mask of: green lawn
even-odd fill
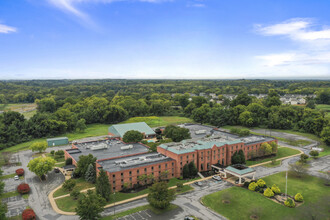
[[[26,119],[29,119],[37,113],[37,110],[35,110],[31,111],[22,113]]]
[[[264,159],[255,161],[249,161],[251,160],[246,161],[246,165],[250,166],[253,165],[265,162],[270,161],[273,159],[277,159],[293,155],[300,153],[298,150],[286,147],[279,147],[276,156],[269,158]]]
[[[12,173],[14,174],[9,174],[4,176],[0,176],[0,180],[6,179],[13,178],[16,176],[16,173]]]
[[[277,162],[276,160],[274,164],[271,163],[265,164],[262,166],[269,168],[276,167],[281,165],[281,161],[279,159]]]
[[[122,217],[138,212],[145,210],[150,210],[156,214],[161,214],[175,209],[179,207],[178,206],[173,204],[169,204],[171,205],[167,208],[162,210],[154,208],[149,205],[146,205],[138,207],[122,212],[119,213],[115,215],[108,216],[101,219],[102,220],[113,220]]]
[[[135,197],[146,194],[150,191],[149,190],[148,188],[137,192],[130,193],[116,192],[114,196],[113,193],[111,197],[110,196],[110,200],[108,204],[121,201]],[[72,197],[68,196],[68,197],[61,198],[59,199],[55,199],[56,203],[61,210],[69,212],[74,212],[77,204],[77,200],[73,200]],[[187,180],[181,180],[174,178],[170,179],[169,183],[168,184],[169,187],[174,186],[179,182],[183,183],[199,179],[199,176],[198,178]],[[54,197],[59,197],[57,196],[68,194],[68,192],[63,190],[64,189],[59,189],[54,193]],[[185,185],[182,190],[177,193],[183,193],[189,191],[193,189],[190,185]]]
[[[302,194],[305,200],[305,203],[299,207],[295,208],[289,208],[274,202],[268,199],[261,194],[260,193],[252,192],[244,188],[234,187],[208,195],[202,198],[204,204],[217,212],[231,220],[249,219],[252,209],[256,207],[261,208],[261,215],[259,219],[275,220],[282,219],[309,219],[305,216],[300,216],[298,213],[305,208],[303,207],[307,204],[316,202],[319,197],[326,195],[330,195],[329,187],[323,186],[323,180],[312,176],[308,176],[303,179],[295,178],[289,176],[288,181],[288,192],[290,195],[294,195],[298,192]],[[285,183],[285,173],[279,173],[265,178],[264,179],[267,185],[277,184],[283,192],[284,191]],[[225,191],[231,194],[231,202],[227,204],[222,203],[222,196]]]
[[[316,109],[318,109],[330,112],[330,105],[322,104],[318,104],[317,106],[316,104]]]
[[[95,185],[88,182],[84,179],[82,178],[78,178],[80,179],[74,179],[76,180],[76,184],[75,189],[78,189],[79,191],[90,188],[95,187]],[[61,188],[57,190],[56,190],[53,195],[54,197],[55,198],[59,196],[65,195],[71,193],[67,191],[62,188]]]
[[[128,123],[145,121],[150,127],[165,126],[171,124],[177,124],[184,123],[193,122],[192,119],[187,118],[183,117],[173,116],[165,116],[163,117],[152,116],[148,117],[134,117],[127,120],[121,123]],[[84,132],[76,132],[66,133],[57,137],[62,137],[64,136],[69,138],[69,141],[80,139],[88,137],[100,136],[107,135],[108,131],[108,127],[112,124],[89,124]],[[21,150],[27,150],[31,144],[35,142],[46,141],[47,138],[38,138],[40,139],[35,139],[27,142],[21,143],[6,149],[0,151],[0,152],[17,152]]]
[[[12,197],[19,195],[20,195],[17,191],[13,191],[11,192],[3,193],[0,197],[2,199]]]

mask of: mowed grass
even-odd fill
[[[78,189],[79,191],[90,188],[95,187],[95,185],[86,181],[85,179],[81,178],[77,179],[75,179],[76,183],[75,189]],[[54,197],[54,198],[64,195],[69,194],[70,192],[63,189],[63,188],[59,188],[61,189],[56,190],[53,195]]]
[[[273,163],[264,164],[263,166],[269,168],[276,167],[281,165],[281,161],[280,160],[276,161],[275,161],[274,165]]]
[[[145,121],[150,127],[165,126],[171,124],[176,124],[193,122],[192,119],[187,118],[183,117],[173,116],[167,116],[161,117],[152,116],[148,117],[134,117],[127,120],[121,123],[126,123],[141,122]],[[68,137],[70,141],[89,137],[102,136],[108,134],[108,128],[112,124],[89,124],[84,132],[69,132],[56,137]],[[27,150],[30,146],[33,143],[42,141],[46,141],[47,138],[41,138],[35,139],[30,141],[18,144],[9,148],[4,149],[0,151],[1,152],[16,152],[22,150]]]
[[[12,174],[11,174],[0,176],[0,180],[6,179],[13,178],[18,174],[14,173]]]
[[[252,161],[250,160],[246,161],[246,165],[250,166],[253,165],[265,162],[270,161],[273,159],[277,159],[276,160],[281,158],[293,155],[298,154],[301,152],[298,150],[286,147],[279,147],[276,156],[260,160]]]
[[[322,110],[330,112],[330,105],[324,104],[318,104],[317,106],[316,104],[316,109]]]
[[[208,195],[202,198],[203,203],[215,211],[231,220],[250,219],[252,209],[256,207],[261,208],[261,215],[259,219],[275,220],[282,219],[309,219],[308,216],[303,216],[299,214],[304,208],[308,204],[317,202],[319,198],[330,194],[329,187],[327,187],[323,184],[323,180],[316,177],[308,176],[301,179],[288,176],[288,193],[293,196],[298,192],[303,195],[305,202],[304,204],[296,208],[289,208],[274,202],[260,194],[261,193],[252,192],[244,188],[234,187]],[[283,172],[263,178],[268,186],[275,184],[283,191],[285,186],[285,172]],[[227,204],[222,203],[222,196],[227,191],[231,196],[231,202]],[[326,206],[329,204],[323,204]]]
[[[136,192],[129,193],[117,192],[116,193],[111,195],[110,200],[107,204],[110,204],[116,202],[122,201],[128,199],[129,199],[149,193],[149,189],[147,187],[146,189]],[[73,199],[70,195],[66,197],[60,198],[59,199],[55,199],[56,204],[57,204],[59,209],[63,211],[70,212],[74,212],[77,205],[78,201]],[[198,178],[186,180],[180,180],[176,178],[173,178],[169,180],[168,185],[169,187],[176,186],[177,183],[181,182],[183,183],[188,182],[199,179],[201,178],[199,176]],[[59,189],[54,193],[54,197],[59,197],[57,196],[68,194],[68,192],[61,189]],[[185,185],[181,190],[176,193],[183,193],[194,189],[189,185]],[[61,192],[58,191],[61,190]],[[89,188],[91,187],[86,187]]]

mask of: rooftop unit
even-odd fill
[[[167,157],[163,155],[159,154],[155,154],[155,155],[146,156],[142,157],[137,157],[135,158],[118,161],[117,161],[114,163],[122,168],[138,165],[144,164],[147,163],[160,161],[166,159]]]
[[[134,148],[133,147],[133,145],[125,145],[127,146],[123,146],[122,145],[121,150],[126,150]]]
[[[265,139],[264,137],[256,136],[249,136],[251,137],[242,138],[241,140],[245,143],[251,143],[255,142],[264,141]]]
[[[90,149],[94,151],[95,150],[97,150],[108,149],[108,145],[104,143],[99,144],[94,146],[91,146]]]
[[[196,136],[197,135],[202,134],[206,134],[207,131],[205,130],[199,130],[195,131]]]

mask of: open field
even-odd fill
[[[320,105],[316,105],[316,109],[322,110],[325,111],[325,117],[329,118],[330,120],[330,105],[322,104],[318,104]]]
[[[37,111],[36,112],[37,105],[34,103],[19,103],[15,104],[0,104],[0,111],[14,111],[22,113],[26,119],[28,119],[32,117]]]
[[[112,194],[108,203],[109,204],[116,202],[122,201],[127,199],[134,198],[134,197],[146,194],[150,191],[149,190],[148,188],[137,192],[127,193],[120,192],[116,192],[116,195]],[[70,195],[66,197],[60,198],[59,199],[55,199],[55,201],[59,209],[69,212],[74,212],[78,201],[73,199]],[[176,178],[172,178],[168,183],[169,188],[170,187],[175,186],[179,182],[185,183],[186,182],[192,181],[196,179],[200,179],[198,178],[186,180],[180,180]],[[193,189],[190,185],[185,185],[179,193],[183,193],[189,191]],[[61,195],[63,195],[67,194],[67,192],[63,193],[63,190],[59,189],[54,194],[55,198]],[[91,187],[87,187],[83,189],[90,188]]]
[[[255,161],[249,161],[251,160],[246,161],[246,165],[250,166],[253,165],[265,162],[270,161],[273,159],[278,159],[289,156],[297,154],[298,154],[301,152],[298,150],[286,147],[279,147],[276,155],[277,156]]]
[[[261,211],[260,219],[275,219],[273,220],[282,219],[310,219],[309,216],[303,215],[301,213],[309,204],[317,202],[318,198],[325,196],[330,196],[329,187],[323,185],[323,180],[315,177],[309,176],[300,179],[289,176],[288,181],[288,194],[293,195],[299,192],[304,196],[305,203],[299,207],[295,208],[289,208],[274,202],[265,197],[261,193],[252,192],[244,188],[234,187],[205,196],[202,200],[204,204],[224,216],[232,220],[249,219],[252,209],[259,207]],[[285,173],[284,172],[273,175],[264,178],[267,185],[277,184],[283,192],[285,188]],[[226,192],[230,193],[231,197],[231,202],[228,204],[222,203],[222,196]],[[325,209],[327,204],[323,204]],[[241,210],[238,213],[237,210]]]
[[[176,124],[192,122],[192,120],[188,118],[175,116],[167,116],[161,117],[152,116],[148,117],[134,117],[127,120],[121,123],[128,123],[145,121],[150,127],[163,126],[165,126],[171,124]],[[90,137],[107,135],[108,131],[108,127],[112,125],[110,124],[89,124],[84,132],[76,132],[66,133],[59,136],[57,137],[68,137],[70,141],[83,138]],[[1,152],[15,152],[28,149],[31,144],[35,142],[44,141],[48,138],[41,138],[39,139],[35,139],[28,142],[21,143],[6,149],[0,151]]]

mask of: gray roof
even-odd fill
[[[130,155],[140,153],[146,153],[150,150],[145,146],[137,143],[133,144],[133,148],[129,149],[123,150],[120,148],[127,145],[120,141],[114,140],[104,140],[102,141],[97,141],[84,143],[76,144],[77,149],[73,149],[65,150],[77,161],[78,161],[80,156],[82,155],[86,155],[91,154],[99,160],[105,159],[122,156]],[[97,146],[103,146],[108,148],[105,148],[97,150],[93,150],[90,148]]]
[[[109,172],[116,172],[120,171],[139,167],[143,167],[148,165],[157,164],[169,161],[174,161],[173,159],[161,154],[157,153],[146,153],[146,154],[131,156],[120,158],[108,160],[106,160],[98,162],[102,167],[104,171],[105,170]]]
[[[126,132],[131,130],[135,130],[145,134],[146,135],[155,135],[155,132],[144,122],[140,122],[136,123],[120,124],[110,126],[108,129],[109,132],[115,135],[115,137],[123,137]]]

